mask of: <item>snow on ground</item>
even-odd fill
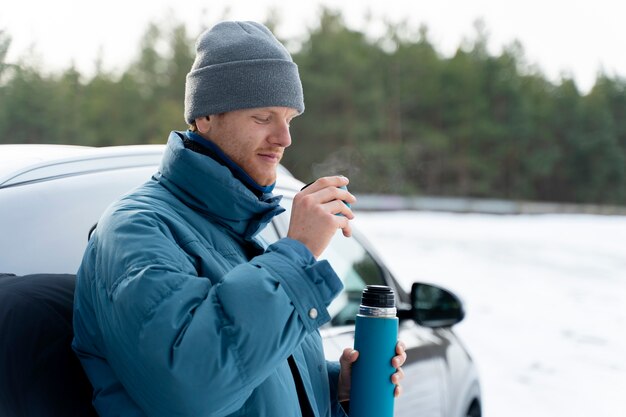
[[[465,303],[467,316],[456,328],[476,362],[482,383],[485,417],[626,417],[626,217],[581,215],[561,215],[509,216],[415,212],[360,212],[354,223],[367,233],[372,244],[388,262],[395,276],[408,288],[413,280],[436,283],[453,290]]]

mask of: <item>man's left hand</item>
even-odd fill
[[[397,356],[392,359],[392,367],[396,368],[396,372],[390,377],[392,381],[396,386],[394,393],[394,397],[399,397],[402,392],[402,387],[399,382],[404,378],[404,373],[401,367],[406,361],[407,356],[405,351],[406,349],[405,345],[402,341],[398,341],[396,345],[396,352]]]
[[[350,397],[351,377],[351,371],[352,365],[358,358],[358,351],[351,348],[345,348],[339,361],[341,370],[340,369],[338,392],[338,398],[340,402],[348,401]],[[398,341],[396,345],[396,356],[393,357],[391,361],[392,366],[397,370],[391,377],[391,381],[396,385],[394,393],[394,397],[399,397],[402,392],[402,388],[400,382],[404,377],[404,373],[401,367],[405,362],[407,357],[405,344],[401,341]]]

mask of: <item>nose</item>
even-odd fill
[[[281,120],[277,122],[271,138],[270,138],[273,145],[277,145],[281,147],[285,148],[291,145],[291,140],[289,122]]]

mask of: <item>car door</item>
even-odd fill
[[[324,341],[325,354],[328,360],[337,360],[344,348],[354,346],[354,327],[355,317],[358,311],[362,291],[366,285],[390,285],[398,294],[399,298],[406,299],[406,294],[400,289],[384,266],[360,241],[357,234],[352,238],[345,238],[340,230],[320,258],[328,261],[341,279],[345,288],[329,307],[331,321],[319,329]],[[410,416],[443,417],[447,415],[447,373],[445,357],[447,342],[431,329],[422,328],[411,320],[402,320],[399,326],[399,338],[407,345],[407,362],[404,366],[403,394],[396,402],[396,416]],[[288,197],[280,203],[288,210],[275,219],[273,230],[264,232],[266,240],[271,240],[271,236],[285,236],[290,215],[291,201]]]

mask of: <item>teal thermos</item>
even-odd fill
[[[394,412],[394,393],[395,385],[391,382],[391,377],[395,370],[390,361],[395,355],[395,349],[398,337],[398,320],[396,316],[396,312],[394,292],[390,287],[377,285],[368,285],[363,291],[361,304],[356,318],[354,347],[359,353],[359,357],[352,367],[350,403],[350,417],[392,417]]]

